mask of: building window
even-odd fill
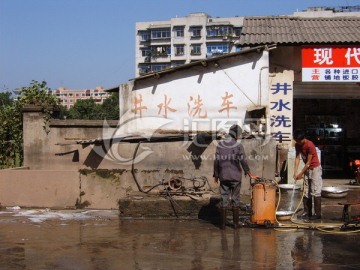
[[[175,26],[173,29],[173,30],[175,33],[175,37],[184,37],[184,27],[182,26]]]
[[[190,29],[191,33],[191,37],[194,38],[202,37],[201,36],[201,27],[191,27]]]
[[[151,48],[147,47],[142,48],[141,49],[140,48],[141,52],[142,57],[146,57],[150,55],[151,53]]]
[[[191,55],[201,55],[201,44],[192,44],[191,47]]]
[[[174,45],[175,52],[175,56],[180,56],[184,55],[184,45]]]
[[[163,70],[168,68],[171,66],[168,64],[153,64],[151,68],[153,72],[155,72]]]
[[[150,65],[146,64],[140,64],[139,67],[139,73],[140,75],[148,73],[152,70],[151,69]]]
[[[170,35],[170,30],[165,30],[165,29],[163,30],[153,30],[151,31],[151,35],[152,39],[157,39],[168,38],[172,37]]]
[[[216,25],[218,26],[215,25],[211,26],[207,26],[206,31],[207,29],[207,36],[210,37],[227,36],[228,36],[232,35],[233,31],[233,27],[228,25],[226,26]]]
[[[172,61],[172,67],[175,67],[180,66],[185,64],[185,61]]]
[[[237,27],[235,28],[234,26],[234,34],[237,38],[238,37],[242,34],[241,33],[242,28],[241,27]]]
[[[151,56],[157,58],[155,57],[160,57],[169,56],[167,55],[171,54],[171,47],[169,46],[156,46],[155,48],[154,46],[151,52]]]
[[[146,31],[143,31],[139,32],[140,37],[140,41],[146,41],[150,40],[150,33],[148,31],[144,32]]]
[[[211,44],[207,44],[207,55],[210,56],[220,55],[224,53],[228,53],[229,51],[229,44],[225,43],[213,43]]]

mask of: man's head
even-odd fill
[[[298,131],[294,132],[294,133],[293,137],[297,144],[302,144],[304,143],[306,138],[305,137],[305,133],[302,131]]]
[[[238,125],[235,124],[231,126],[229,130],[229,134],[231,137],[236,139],[237,138],[241,135],[242,131],[241,127]]]

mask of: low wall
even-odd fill
[[[51,120],[48,132],[43,128],[44,121],[41,110],[29,108],[24,113],[24,166],[29,169],[0,171],[0,203],[5,206],[64,208],[73,207],[100,209],[117,209],[119,200],[124,199],[134,192],[145,191],[157,185],[162,181],[168,182],[172,177],[181,177],[189,179],[204,177],[209,181],[206,188],[218,192],[218,185],[213,182],[213,167],[214,155],[217,141],[205,140],[200,146],[193,141],[174,141],[165,139],[160,142],[153,142],[145,141],[140,144],[133,142],[110,142],[102,139],[106,131],[102,121],[58,120]],[[266,141],[258,139],[244,139],[243,143],[252,173],[265,178],[273,178],[275,173],[275,141]],[[250,185],[249,178],[243,178],[241,193],[249,195],[250,191]],[[165,187],[161,185],[152,191],[157,192]],[[116,128],[116,122],[111,122],[112,127]]]
[[[4,206],[37,207],[60,208],[65,208],[74,207],[79,196],[79,177],[77,172],[68,171],[24,170],[0,170],[0,203]]]
[[[85,173],[76,171],[36,170],[0,170],[0,202],[3,207],[9,207],[18,206],[22,208],[32,208],[73,209],[78,208],[101,209],[118,209],[118,200],[126,196],[126,191],[137,187],[132,183],[126,180],[129,174],[125,172],[121,173],[123,176],[120,181],[120,174],[118,173],[107,170],[99,171],[93,171]]]
[[[102,157],[98,167],[86,166],[86,161],[92,164],[87,157],[78,166],[82,169],[64,170],[53,169],[35,170],[31,169],[13,170],[0,170],[0,203],[5,206],[64,208],[117,209],[119,200],[127,198],[135,192],[147,191],[161,182],[167,182],[173,177],[181,177],[189,179],[205,176],[209,183],[203,189],[218,191],[218,186],[213,180],[213,161],[215,146],[214,141],[200,152],[190,151],[192,142],[144,143],[139,148],[138,154],[148,151],[149,155],[136,164],[104,161]],[[264,146],[258,145],[262,143],[255,140],[244,140],[243,143],[246,150],[250,167],[254,174],[267,178],[273,178],[275,169],[273,143],[269,143]],[[117,146],[120,153],[124,152],[131,158],[138,144],[121,144]],[[242,184],[241,193],[248,196],[250,192],[250,182],[248,177],[244,178]],[[160,185],[151,192],[157,194],[168,186]]]

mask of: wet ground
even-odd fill
[[[100,269],[258,269],[360,269],[360,233],[327,233],[314,229],[302,229],[296,230],[267,228],[242,228],[235,230],[229,226],[225,230],[221,230],[214,224],[201,220],[119,220],[117,211],[64,211],[8,209],[0,213],[0,269]]]

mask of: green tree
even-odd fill
[[[9,92],[1,92],[0,95],[0,107],[7,106],[5,105],[10,105],[13,101],[11,97],[11,93]]]
[[[72,119],[84,119],[88,120],[101,119],[105,118],[100,104],[96,104],[95,100],[91,98],[89,99],[83,99],[77,100],[73,107],[70,108],[69,113],[69,118]]]
[[[33,80],[28,87],[22,87],[20,93],[19,98],[9,104],[0,107],[0,123],[3,123],[0,127],[0,168],[19,166],[22,164],[23,150],[23,137],[22,108],[28,105],[34,105],[42,107],[44,111],[44,127],[47,131],[47,123],[52,114],[53,110],[58,108],[59,104],[59,100],[54,96],[49,93],[49,89],[44,81],[40,83]]]
[[[67,106],[60,105],[59,108],[58,115],[57,113],[56,118],[61,119],[66,119],[70,118],[69,113],[69,109],[68,111]]]
[[[112,93],[110,98],[105,99],[102,105],[103,117],[109,120],[118,120],[119,118],[119,94],[117,93]]]
[[[24,87],[20,88],[20,95],[19,99],[18,99],[22,106],[22,107],[26,105],[33,105],[40,106],[44,108],[58,108],[59,104],[59,100],[56,96],[49,94],[50,89],[45,81],[39,82],[33,80],[28,87]]]
[[[0,110],[0,121],[2,124],[0,127],[0,168],[13,167],[21,164],[22,154],[22,119],[21,110],[18,104],[14,103],[13,105],[2,106]]]

